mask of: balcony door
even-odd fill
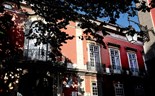
[[[49,44],[44,44],[42,43],[38,44],[38,42],[40,42],[38,38],[40,35],[41,37],[42,32],[38,29],[42,27],[39,27],[39,23],[34,21],[38,21],[39,19],[39,17],[37,16],[32,16],[30,19],[29,17],[25,23],[25,28],[24,26],[25,30],[24,28],[25,32],[24,30],[25,35],[26,35],[29,37],[25,37],[24,44],[24,56],[25,56],[27,60],[38,60],[45,61],[49,59],[48,57],[50,46],[47,45]],[[27,39],[27,38],[31,38],[32,39]]]
[[[93,43],[89,44],[89,52],[88,50],[89,55],[88,53],[89,59],[88,66],[88,70],[92,70],[93,72],[93,70],[96,71],[97,71],[97,67],[100,67],[100,58],[99,45],[94,45],[96,44]]]
[[[129,66],[131,71],[133,75],[138,75],[138,66],[137,57],[135,52],[128,52],[128,56]]]
[[[111,67],[115,73],[120,73],[121,67],[120,57],[120,53],[118,49],[116,48],[109,48],[110,55]]]

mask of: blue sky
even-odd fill
[[[129,26],[129,22],[128,19],[127,14],[121,14],[120,16],[120,20],[119,18],[116,23],[120,26],[122,27],[126,27]],[[139,21],[138,16],[133,16],[135,17],[130,17],[130,20],[134,21],[138,23],[139,23]],[[130,26],[131,24],[137,31],[141,31],[140,30],[137,24],[136,24],[132,22],[130,22]]]
[[[122,28],[127,27],[129,26],[128,15],[129,14],[120,14],[120,18],[116,21],[116,24]],[[130,21],[130,25],[132,25],[133,29],[134,27],[136,31],[140,31],[140,30],[137,24],[134,23]],[[138,16],[133,16],[135,17],[130,17],[130,20],[134,21],[138,23],[139,23],[139,21]],[[107,18],[100,18],[99,20],[107,22],[109,21],[109,20],[108,16]]]
[[[129,14],[120,14],[120,19],[118,19],[116,23],[120,25],[121,27],[125,27],[129,26],[128,15]],[[136,31],[140,31],[140,29],[137,24],[136,24],[132,22],[130,22],[130,26],[131,24],[133,28],[135,28]],[[129,19],[135,22],[139,23],[138,15],[133,16],[135,17],[130,17]],[[135,3],[133,1],[132,3],[133,5],[131,6],[135,7]],[[138,14],[138,13],[137,12],[137,14]]]

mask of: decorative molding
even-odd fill
[[[77,38],[76,39],[76,48],[77,62],[77,67],[80,69],[86,69],[84,65],[84,59],[83,55],[84,57],[83,46],[83,41]],[[82,29],[75,29],[76,31],[75,35],[76,33],[76,37],[81,36],[83,32]],[[76,22],[76,24],[77,24],[77,23]]]

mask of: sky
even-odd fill
[[[140,29],[137,24],[134,23],[130,21],[129,23],[128,18],[128,14],[120,14],[120,18],[116,21],[116,24],[118,24],[118,26],[123,27],[121,28],[128,27],[130,23],[131,26],[132,24],[133,29],[134,27],[136,31],[140,31]],[[138,23],[139,23],[139,20],[137,15],[133,16],[135,17],[130,17],[129,19]],[[102,18],[103,21],[105,21],[109,19],[110,18],[106,18],[104,19]],[[135,7],[134,1],[133,3],[133,7]]]
[[[122,27],[126,27],[130,25],[129,24],[133,26],[134,27],[136,31],[140,31],[140,30],[137,24],[134,23],[130,21],[129,23],[127,14],[121,14],[119,19],[118,19],[116,23],[120,26]],[[139,23],[139,21],[138,16],[133,16],[135,17],[130,17],[130,20],[135,21],[135,22]]]
[[[128,14],[120,14],[120,18],[116,21],[116,23],[119,27],[124,28],[129,26],[129,24],[137,31],[138,31],[139,33],[140,29],[137,24],[134,23],[130,21],[129,23],[128,18]],[[133,16],[135,17],[130,17],[129,19],[135,22],[139,23],[139,21],[138,16]],[[107,22],[109,21],[109,20],[108,16],[107,18],[100,18],[99,20]]]

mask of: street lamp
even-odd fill
[[[126,37],[129,42],[133,43],[137,41],[138,37],[141,37],[143,40],[143,42],[149,41],[150,39],[149,34],[148,34],[150,31],[155,35],[153,28],[148,29],[148,27],[146,26],[144,26],[136,22],[129,19],[129,18],[128,16],[129,26],[128,27],[124,29],[123,33],[124,33]],[[130,25],[130,21],[138,25],[140,29],[140,32],[138,32]]]
[[[129,42],[133,43],[137,41],[138,35],[134,28],[132,26],[128,26],[128,29],[125,33],[126,37]]]
[[[137,35],[138,37],[137,33],[136,33],[132,35],[130,34],[126,34],[126,37],[129,42],[134,43],[137,41]]]

